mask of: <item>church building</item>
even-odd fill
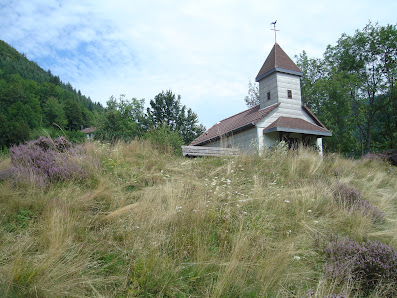
[[[241,151],[261,152],[265,148],[269,148],[284,140],[292,148],[296,148],[298,144],[309,145],[316,145],[322,155],[322,138],[333,135],[308,108],[302,105],[301,98],[300,79],[303,73],[276,42],[255,79],[259,84],[260,104],[218,122],[193,141],[189,146],[198,146],[232,148],[237,148]]]

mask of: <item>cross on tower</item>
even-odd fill
[[[272,29],[270,29],[274,31],[275,37],[275,44],[276,42],[276,32],[281,30],[277,30],[276,27],[277,19],[276,21],[271,23],[272,26],[273,24],[274,28]]]

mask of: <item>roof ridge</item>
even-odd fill
[[[272,105],[263,109],[260,109],[260,104],[233,115],[227,118],[223,119],[212,126],[197,138],[191,142],[191,145],[196,145],[204,143],[211,139],[218,138],[222,135],[237,131],[238,130],[245,129],[251,126],[255,126],[258,122],[261,119],[270,113],[280,105],[280,103],[276,103]]]
[[[241,114],[245,112],[255,108],[261,105],[259,104],[257,105],[255,105],[255,106],[242,111],[238,113],[223,119],[214,124],[215,126],[216,124],[231,118]]]
[[[238,113],[223,119],[214,124],[215,126],[216,124],[236,116],[248,111],[252,109],[256,108],[261,105],[259,104],[253,107],[249,108]],[[261,109],[259,107],[258,111],[261,110],[265,110],[275,105],[279,104],[280,103],[275,103],[265,108]]]

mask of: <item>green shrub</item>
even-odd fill
[[[149,140],[158,147],[159,150],[167,152],[172,152],[178,155],[182,154],[181,147],[183,144],[183,140],[179,133],[172,131],[167,125],[163,125],[157,129],[152,129],[145,134],[144,138]]]
[[[7,147],[0,147],[0,156],[7,156],[9,153],[9,148]]]
[[[66,137],[70,142],[75,143],[79,143],[77,144],[83,143],[86,138],[86,134],[80,131],[65,131]]]

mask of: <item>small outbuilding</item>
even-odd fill
[[[81,131],[86,134],[86,138],[90,140],[92,140],[94,136],[94,132],[98,129],[95,127],[90,127],[86,128],[82,130]]]
[[[300,81],[302,72],[276,42],[256,77],[256,81],[259,85],[260,104],[218,122],[193,141],[189,146],[199,146],[229,148],[237,148],[241,151],[261,152],[264,148],[269,148],[284,140],[290,148],[295,148],[300,144],[317,146],[322,155],[322,138],[333,135],[308,108],[302,105]]]

